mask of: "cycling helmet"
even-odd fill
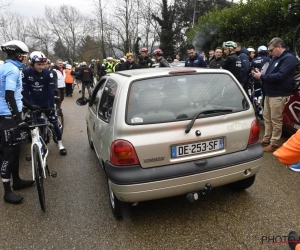
[[[268,50],[266,46],[263,45],[258,48],[258,53],[264,52],[268,52],[266,51]]]
[[[72,67],[70,64],[67,64],[66,67],[66,69],[70,69],[71,71]]]
[[[114,60],[112,59],[114,58],[110,57],[105,58],[109,61],[110,60]]]
[[[228,42],[223,42],[223,43],[222,47],[225,48],[229,48],[234,49],[238,46],[237,45],[235,42],[231,41],[226,41]]]
[[[163,54],[163,53],[161,49],[158,49],[154,50],[155,51],[151,54],[154,56],[158,55],[156,56],[162,56]]]
[[[39,62],[47,62],[47,58],[42,52],[38,51],[35,51],[30,54],[30,59],[32,63]]]
[[[94,59],[92,59],[91,62],[94,63],[97,61]]]
[[[22,42],[17,40],[13,40],[8,42],[7,42],[2,45],[1,48],[3,52],[12,54],[13,53],[29,53],[29,50],[26,44]]]
[[[251,48],[247,48],[248,51],[251,52],[255,52],[255,49],[250,47]]]
[[[86,66],[88,64],[86,62],[82,62],[81,64],[82,66]]]
[[[144,47],[140,49],[140,53],[143,52],[147,53],[148,51],[148,49]]]

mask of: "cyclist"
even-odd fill
[[[221,68],[225,69],[229,71],[235,76],[237,80],[241,83],[240,79],[241,65],[241,60],[237,55],[235,51],[235,50],[237,46],[235,42],[231,41],[226,41],[228,42],[224,42],[223,45],[224,52],[227,57]]]
[[[145,48],[141,48],[140,50],[140,54],[143,58],[146,63],[148,68],[152,68],[153,62],[149,57],[148,54],[148,49],[144,47]]]
[[[54,83],[53,74],[48,70],[44,68],[44,64],[47,62],[47,58],[41,51],[35,51],[30,54],[30,56],[32,67],[28,68],[23,71],[23,90],[24,98],[32,104],[37,105],[43,109],[50,109],[50,111],[46,111],[46,115],[51,123],[53,124],[56,135],[57,136],[59,151],[61,155],[66,155],[67,151],[62,143],[62,134],[61,130],[58,125],[57,119],[57,115],[55,111],[54,104]]]
[[[159,63],[159,67],[170,67],[170,66],[167,60],[162,56],[163,54],[162,50],[161,49],[158,49],[154,50],[154,51],[152,55],[154,56],[156,63]]]
[[[28,124],[24,123],[21,118],[22,104],[22,78],[20,70],[24,68],[27,59],[27,55],[29,52],[28,47],[21,41],[14,40],[6,43],[1,46],[3,52],[7,53],[7,58],[4,64],[0,68],[0,132],[2,148],[1,176],[4,187],[4,200],[9,203],[14,204],[20,203],[24,198],[12,192],[10,184],[10,178],[13,177],[13,189],[17,190],[32,186],[35,181],[29,180],[24,180],[20,179],[19,172],[20,139],[20,128],[24,129],[28,128]],[[33,108],[27,102],[23,102],[29,108]]]

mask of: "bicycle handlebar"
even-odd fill
[[[30,130],[35,128],[38,127],[48,126],[48,124],[37,124],[33,125],[29,125],[29,128]]]

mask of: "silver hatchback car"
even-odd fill
[[[202,190],[227,184],[231,184],[234,189],[241,190],[248,188],[254,183],[255,176],[261,166],[263,153],[259,140],[259,134],[260,128],[255,116],[251,103],[240,85],[231,73],[226,70],[176,67],[177,68],[161,68],[130,70],[106,75],[98,82],[89,101],[86,118],[88,139],[90,147],[94,149],[107,176],[110,201],[115,218],[121,218],[124,207],[143,201],[187,194],[193,194],[193,198]]]

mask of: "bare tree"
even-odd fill
[[[77,56],[76,51],[82,42],[85,37],[90,33],[92,25],[91,24],[91,20],[87,17],[81,14],[76,8],[72,6],[62,5],[58,10],[48,7],[45,8],[45,15],[46,19],[49,23],[49,28],[57,38],[61,40],[64,45],[66,46],[71,60],[74,61]]]
[[[105,58],[106,58],[106,51],[105,32],[105,25],[106,27],[105,14],[106,4],[105,0],[103,5],[102,1],[104,0],[93,0],[94,5],[95,7],[95,11],[94,13],[96,17],[97,23],[97,29],[99,33],[99,40],[101,40],[101,45],[102,59]]]
[[[38,49],[42,51],[48,56],[50,52],[51,46],[53,43],[53,34],[50,30],[48,24],[45,19],[41,18],[32,18],[32,21],[28,23],[27,30],[28,37],[30,37],[32,42],[32,47],[37,50]]]
[[[0,19],[0,26],[1,42],[9,41],[10,40],[18,40],[22,41],[26,43],[26,39],[28,38],[27,33],[27,25],[28,21],[27,17],[21,16],[20,14],[7,12],[1,16]]]

